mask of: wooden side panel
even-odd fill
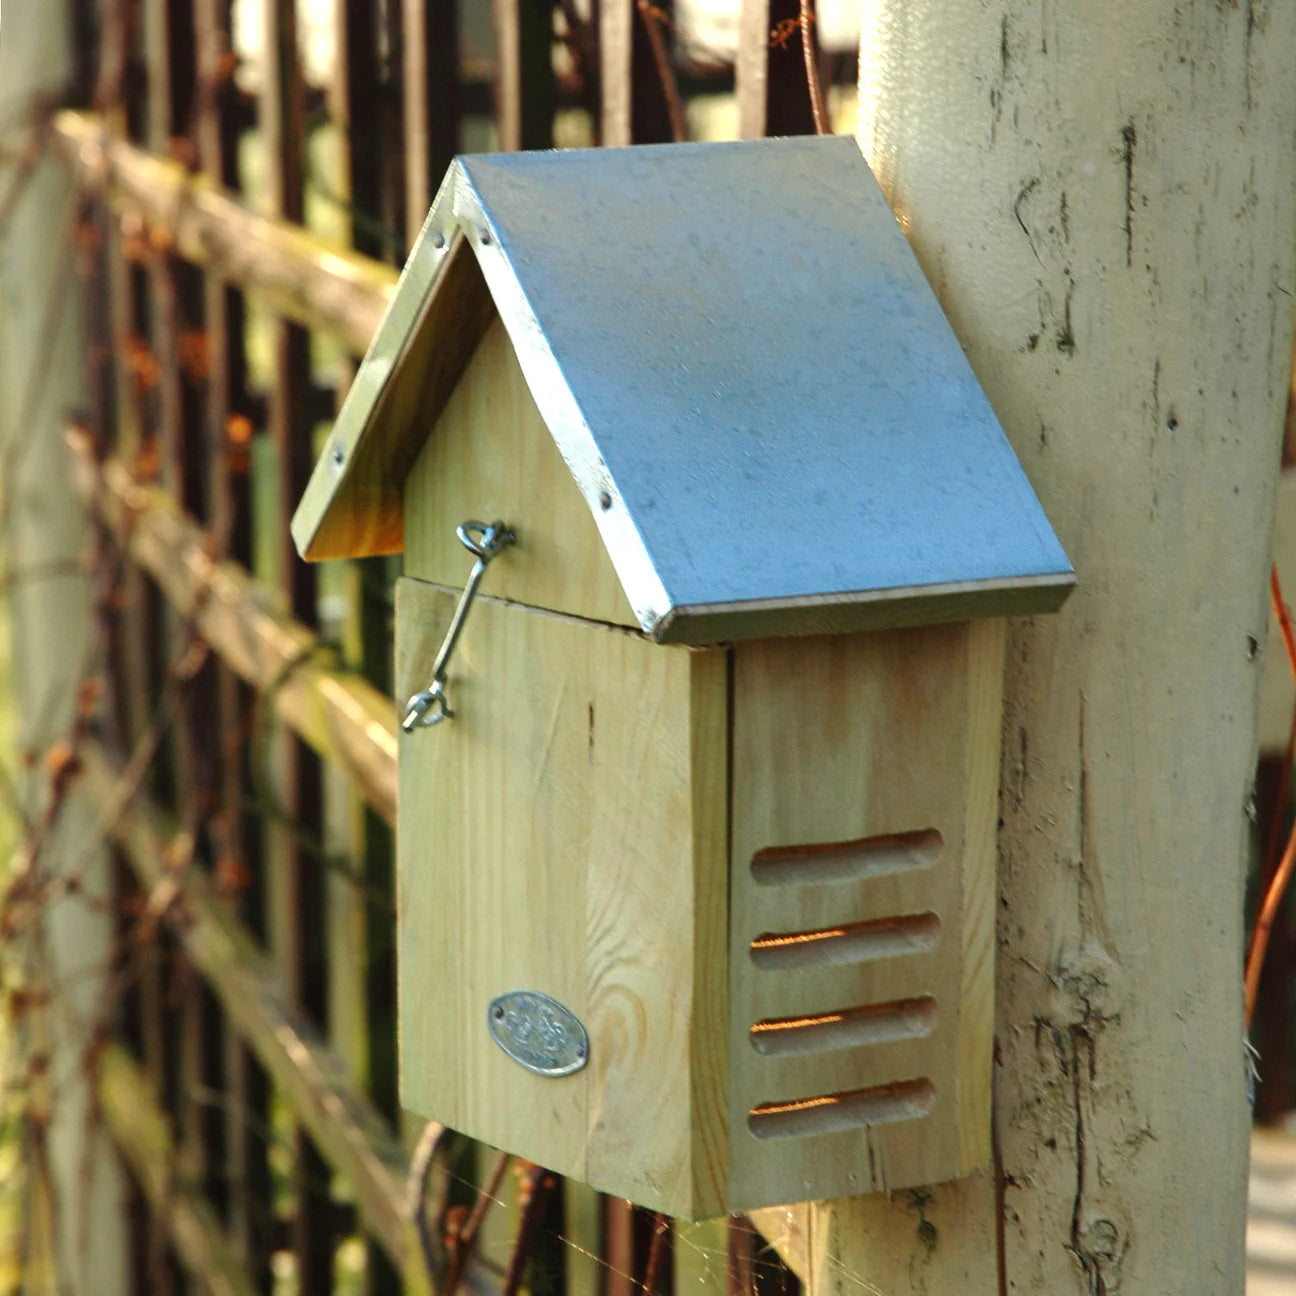
[[[729,1160],[729,1067],[728,1044],[729,996],[729,687],[733,659],[728,649],[690,652],[690,753],[695,896],[693,919],[693,953],[692,1036],[690,1040],[690,1068],[692,1209],[670,1212],[688,1218],[710,1218],[724,1212],[728,1194]]]
[[[959,1020],[957,1087],[958,1160],[956,1177],[989,1164],[991,1156],[991,1122],[993,1086],[996,881],[998,802],[1007,622],[997,619],[969,624],[967,667],[968,691],[968,738],[965,748],[966,795],[962,859],[961,994],[964,1007]]]
[[[993,940],[993,862],[1003,633],[999,623],[967,623],[939,628],[738,645],[734,665],[731,1091],[732,1209],[890,1189],[945,1180],[988,1159]],[[752,1122],[748,1114],[770,1104],[775,1111]]]
[[[519,543],[491,568],[483,593],[613,624],[638,626],[586,503],[571,478],[533,401],[502,323],[496,317],[466,369],[417,460],[406,486],[405,571],[419,579],[461,587],[472,561],[455,536],[455,527],[465,519],[504,520],[516,529]]]
[[[698,1163],[694,1129],[707,1156],[723,1144],[724,1040],[724,951],[693,939],[696,925],[723,914],[725,817],[724,786],[726,655],[659,648],[635,634],[481,601],[474,606],[451,666],[448,690],[455,719],[401,738],[398,916],[402,1099],[404,1106],[597,1187],[676,1214],[697,1214],[699,1183],[711,1196],[699,1209],[718,1210],[717,1166]],[[574,1011],[590,1033],[590,1064],[572,1077],[540,1077],[520,1067],[493,1042],[486,1025],[491,999],[517,988],[543,991]],[[451,595],[407,578],[398,585],[397,680],[401,696],[422,687],[455,603]],[[696,1116],[693,1104],[707,1102],[714,1110]]]

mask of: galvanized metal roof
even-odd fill
[[[830,137],[463,157],[448,174],[293,527],[300,548],[308,553],[342,479],[383,435],[384,384],[427,320],[440,268],[461,234],[473,252],[543,418],[586,499],[642,628],[661,640],[696,642],[754,634],[797,633],[1053,609],[1074,583],[1072,568],[863,158],[851,139]],[[426,409],[411,436],[426,439],[438,410]]]

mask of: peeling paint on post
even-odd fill
[[[1255,756],[1257,668],[1266,619],[1265,583],[1292,327],[1296,9],[1274,3],[1126,6],[1009,2],[953,7],[940,0],[865,0],[859,138],[1078,569],[1078,592],[1056,620],[1018,623],[1010,643],[1001,803],[996,1172],[932,1191],[919,1210],[908,1195],[810,1207],[814,1290],[901,1293],[1202,1293],[1242,1290],[1248,1119],[1244,1078],[1241,978],[1245,811]]]

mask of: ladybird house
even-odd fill
[[[989,1159],[996,807],[1004,615],[1053,610],[1074,581],[1069,564],[855,143],[823,138],[459,158],[449,171],[293,523],[307,559],[404,551],[396,614],[400,747],[398,910],[401,1095],[407,1108],[635,1202],[684,1217],[948,1180]]]

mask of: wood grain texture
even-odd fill
[[[989,1157],[989,1081],[992,998],[993,839],[998,762],[1002,627],[993,621],[947,627],[739,645],[734,649],[733,830],[731,913],[731,1209],[924,1184],[952,1177]],[[935,1087],[930,1114],[886,1124],[793,1138],[754,1139],[747,1120],[753,1108],[920,1081]],[[763,934],[792,935],[910,915],[934,915],[940,922],[935,947],[864,961],[790,967],[757,966],[748,945]],[[805,1051],[757,1052],[748,1034],[756,1022],[826,1015],[846,1015],[846,1020],[819,1024],[817,1046]],[[927,834],[912,845],[860,841],[896,834]],[[827,843],[856,843],[830,852],[795,852]],[[859,1017],[852,1010],[903,1005]]]
[[[725,1067],[723,951],[694,933],[724,911],[724,781],[726,654],[662,649],[631,633],[485,602],[474,607],[453,661],[448,688],[456,719],[401,739],[398,915],[402,1101],[407,1107],[595,1186],[678,1215],[716,1214],[722,1207],[723,1169],[712,1157],[722,1145]],[[548,993],[583,1020],[591,1040],[589,1066],[568,1078],[537,1077],[509,1059],[487,1033],[486,1008],[495,995],[522,987]],[[401,695],[422,687],[454,605],[454,596],[405,578],[398,586],[397,679]]]
[[[400,353],[361,436],[348,453],[339,478],[327,491],[308,490],[299,504],[293,530],[302,538],[303,556],[312,561],[333,557],[356,557],[399,552],[405,547],[403,490],[411,468],[432,431],[439,412],[448,401],[496,312],[473,252],[461,233],[455,235],[406,345]]]
[[[928,1193],[925,1232],[912,1203],[816,1207],[822,1293],[856,1291],[862,1273],[879,1293],[1197,1293],[1242,1291],[1248,1112],[1244,1079],[1241,965],[1246,812],[1255,756],[1257,666],[1247,641],[1264,639],[1270,520],[1289,368],[1296,213],[1295,89],[1296,9],[1274,4],[1182,6],[1164,0],[1124,7],[1019,3],[960,8],[929,0],[881,0],[866,7],[861,49],[859,139],[1078,573],[1077,592],[1058,615],[1014,624],[1008,643],[997,917],[1000,1171]]]
[[[464,519],[505,520],[517,531],[518,541],[490,571],[482,591],[492,596],[635,628],[637,622],[586,503],[559,454],[526,384],[504,326],[498,317],[491,324],[410,471],[405,492],[405,571],[413,577],[450,586],[462,586],[473,561],[456,538],[455,529]]]

